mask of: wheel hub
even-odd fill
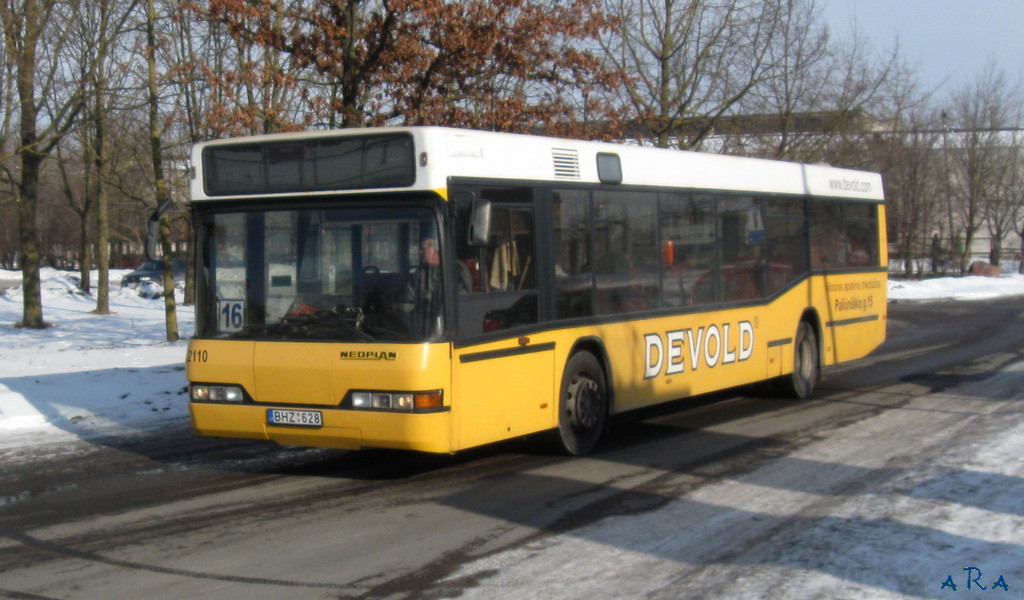
[[[586,376],[581,374],[572,378],[567,390],[568,397],[567,410],[570,425],[576,430],[592,428],[598,424],[600,409],[598,405],[600,395],[598,383]]]

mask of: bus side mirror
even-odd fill
[[[148,260],[157,260],[157,249],[159,245],[159,233],[160,227],[158,214],[154,211],[149,218],[147,224],[147,233],[145,247],[145,253]]]
[[[473,246],[487,246],[490,236],[492,204],[489,200],[482,199],[474,200],[470,219],[469,240],[469,244]]]

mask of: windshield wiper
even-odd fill
[[[285,335],[299,333],[303,338],[322,339],[328,339],[333,338],[332,333],[344,332],[355,336],[360,341],[375,341],[374,337],[363,328],[362,324],[365,317],[361,309],[353,307],[346,307],[340,306],[328,311],[319,311],[301,314],[295,314],[286,316],[276,325],[269,327],[268,330],[284,333]]]

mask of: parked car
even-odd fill
[[[129,288],[137,290],[140,295],[150,297],[160,296],[163,292],[163,276],[164,260],[151,260],[143,263],[134,270],[124,275],[121,282],[122,288]],[[186,262],[185,258],[173,258],[172,265],[175,283],[175,287],[183,287],[185,278]]]

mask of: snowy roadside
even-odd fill
[[[95,297],[83,294],[77,286],[77,274],[43,269],[43,319],[53,326],[40,330],[17,329],[13,324],[22,318],[22,298],[19,286],[0,293],[0,449],[95,435],[124,434],[173,419],[182,420],[187,417],[183,360],[188,337],[194,332],[194,308],[179,305],[176,312],[182,341],[167,343],[162,299],[142,298],[133,290],[120,288],[120,278],[126,271],[111,271],[110,315],[94,315]],[[21,275],[16,272],[0,270],[0,280],[13,280]]]
[[[888,295],[889,301],[950,299],[955,300],[981,300],[1007,296],[1024,295],[1024,275],[1010,274],[997,277],[984,277],[972,276],[960,278],[940,278],[924,280],[900,280],[890,279],[888,286]]]

